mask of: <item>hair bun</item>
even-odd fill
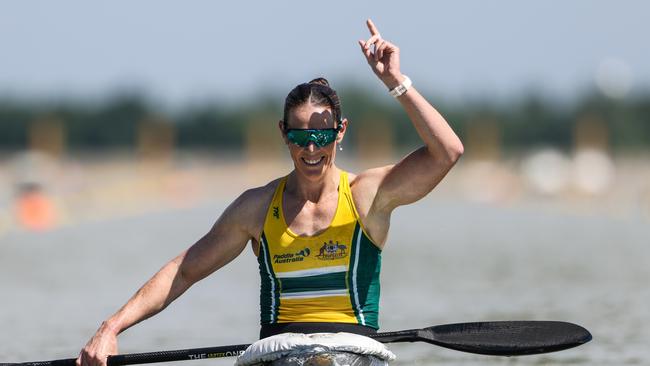
[[[320,77],[318,78],[316,78],[310,81],[309,80],[309,84],[315,84],[322,85],[328,87],[330,87],[329,83],[326,78]]]

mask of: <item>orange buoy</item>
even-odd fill
[[[32,184],[28,184],[21,187],[19,195],[16,204],[16,208],[17,220],[23,228],[32,231],[42,231],[50,229],[55,226],[56,216],[54,206],[52,202],[46,194],[41,190],[39,186]]]

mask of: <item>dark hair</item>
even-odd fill
[[[341,114],[340,100],[336,92],[329,86],[329,82],[324,78],[320,77],[299,85],[294,88],[286,97],[285,102],[283,120],[283,124],[285,128],[287,127],[288,115],[291,110],[308,102],[317,106],[327,106],[331,108],[335,122],[340,123],[342,119]]]

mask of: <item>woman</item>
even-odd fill
[[[463,152],[463,145],[445,120],[411,85],[410,80],[401,73],[399,49],[381,37],[373,22],[367,21],[371,36],[358,44],[373,71],[403,106],[424,145],[395,164],[367,170],[356,175],[342,171],[335,165],[336,147],[344,138],[349,122],[341,116],[339,98],[323,78],[295,87],[286,98],[283,118],[278,126],[294,163],[294,169],[289,175],[243,193],[226,209],[209,232],[194,245],[169,262],[142,287],[119,311],[104,322],[82,351],[77,365],[104,365],[108,354],[117,354],[117,335],[131,326],[159,312],[195,283],[225,265],[239,255],[250,241],[260,263],[261,287],[261,337],[289,331],[302,333],[343,331],[362,334],[373,333],[377,328],[380,256],[387,237],[391,213],[396,207],[414,202],[425,196],[439,183]]]

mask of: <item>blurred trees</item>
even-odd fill
[[[177,148],[242,150],[250,139],[250,130],[261,124],[276,124],[281,117],[283,96],[267,96],[244,105],[229,105],[218,102],[195,105],[172,112],[166,112],[154,106],[139,95],[126,94],[97,103],[74,102],[46,103],[0,99],[0,150],[7,152],[29,148],[30,129],[41,120],[55,120],[63,128],[67,152],[78,151],[118,149],[137,149],[141,124],[152,120],[168,122],[174,131],[170,133]],[[497,141],[502,149],[513,152],[541,146],[553,146],[569,150],[576,141],[576,130],[580,130],[580,123],[586,119],[598,120],[598,128],[606,134],[609,146],[614,151],[650,149],[650,94],[618,100],[595,94],[586,95],[572,104],[555,102],[539,95],[530,94],[510,103],[471,102],[462,104],[446,103],[435,97],[429,98],[451,123],[461,136],[480,141],[484,130],[487,138]],[[391,135],[390,142],[399,149],[419,144],[419,139],[398,104],[385,96],[377,96],[355,88],[347,88],[340,91],[343,104],[343,114],[351,123],[346,148],[356,149],[355,142],[363,141],[360,134],[378,129]]]

